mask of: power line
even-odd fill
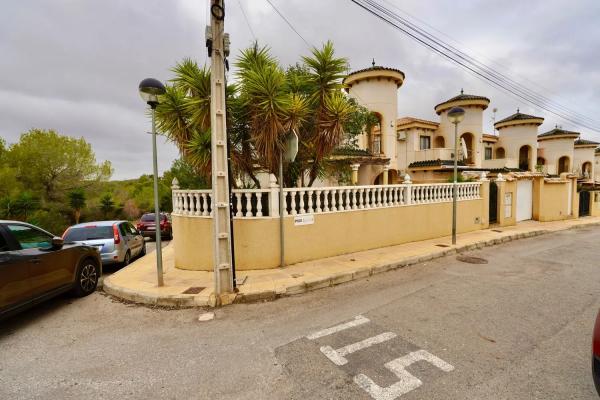
[[[307,45],[307,47],[311,48],[313,47],[296,29],[291,23],[277,8],[270,0],[266,0],[275,11],[286,23],[296,34],[297,36],[301,38],[303,42]]]
[[[558,115],[562,118],[588,127],[589,124],[596,126],[597,122],[585,116],[583,116],[556,103],[549,99],[521,86],[513,80],[492,69],[470,56],[438,39],[432,35],[416,26],[412,25],[405,20],[371,0],[365,0],[365,1],[405,26],[434,44],[451,53],[462,61],[467,63],[500,83],[507,85],[521,98]],[[557,109],[561,113],[566,113],[566,115],[556,113]]]
[[[573,116],[590,124],[600,124],[599,122],[566,107],[541,94],[535,92],[523,86],[518,82],[483,63],[466,53],[442,41],[428,32],[407,20],[395,14],[388,14],[410,29],[418,33],[449,51],[463,60],[484,71],[490,75],[508,85],[514,90],[518,91],[524,95],[564,112],[572,114]],[[389,11],[372,0],[366,0],[371,4],[385,13]],[[382,0],[387,3],[390,4],[387,0]]]
[[[253,30],[246,13],[242,5],[240,0],[237,0],[237,2],[241,11],[243,15],[250,32],[256,42],[257,38]]]
[[[572,123],[595,131],[600,132],[597,121],[583,115],[579,115],[518,83],[510,78],[494,70],[483,63],[454,47],[444,42],[428,32],[415,25],[381,5],[371,0],[350,0],[354,3],[368,12],[394,27],[414,40],[445,58],[459,65],[478,78],[516,97]]]

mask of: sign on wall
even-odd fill
[[[294,216],[294,225],[297,226],[314,224],[314,214],[302,214]]]

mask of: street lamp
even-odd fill
[[[458,125],[464,118],[465,111],[461,108],[457,107],[453,107],[448,113],[448,118],[450,122],[454,124],[455,128],[454,139],[454,157],[453,180],[453,206],[452,229],[452,244],[455,245],[456,243],[456,230],[457,208],[457,178],[458,176],[457,171],[458,149]]]
[[[155,110],[159,102],[159,96],[166,92],[164,85],[158,80],[151,78],[147,78],[139,83],[139,93],[141,97],[151,108],[152,122],[153,165],[154,196],[155,210],[155,237],[156,249],[158,286],[164,286],[163,277],[162,254],[161,240],[160,219],[160,215],[158,193],[158,179],[157,156],[156,133]]]

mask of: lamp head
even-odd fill
[[[139,92],[142,99],[154,109],[159,103],[158,97],[166,92],[164,85],[156,79],[152,78],[147,78],[140,82],[139,87]]]
[[[464,118],[465,110],[459,107],[453,107],[448,113],[448,117],[451,123],[456,124],[460,123]]]

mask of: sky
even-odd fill
[[[204,28],[207,24],[208,0],[113,0],[93,1],[71,0],[2,0],[0,19],[0,136],[10,143],[16,142],[21,134],[32,128],[54,129],[65,135],[84,138],[92,144],[98,161],[111,160],[115,171],[112,179],[133,178],[152,171],[150,124],[144,104],[138,95],[137,86],[143,78],[152,77],[165,81],[173,77],[170,68],[183,57],[190,57],[202,64],[209,63],[204,42]],[[552,129],[556,125],[581,132],[583,138],[600,141],[600,133],[579,127],[492,87],[413,41],[347,0],[270,0],[303,37],[298,36],[265,0],[226,0],[226,30],[232,37],[231,65],[240,51],[255,40],[270,47],[273,55],[284,65],[294,64],[313,47],[332,39],[338,55],[347,57],[351,70],[369,67],[373,58],[378,65],[401,69],[407,76],[398,93],[399,117],[408,116],[437,120],[433,106],[461,92],[487,96],[493,101],[484,115],[485,133],[492,133],[492,109],[497,108],[497,120],[512,114],[517,110],[546,118],[539,132]],[[439,35],[473,55],[548,97],[586,116],[600,120],[600,2],[596,0],[505,0],[501,1],[465,0],[451,2],[443,0],[377,0],[405,16],[412,16],[425,23]],[[159,137],[159,171],[165,171],[178,156],[177,147]]]

